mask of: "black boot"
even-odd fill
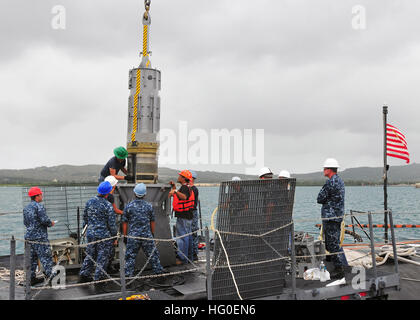
[[[108,293],[109,291],[107,287],[107,283],[106,282],[102,282],[100,283],[95,283],[94,286],[96,295],[97,294],[99,294]]]
[[[342,266],[336,266],[334,270],[331,272],[330,277],[332,279],[340,279],[344,277],[345,277],[344,267]]]
[[[95,294],[100,294],[104,293],[103,287],[104,289],[103,283],[96,283],[94,284]]]
[[[35,284],[43,283],[44,281],[44,279],[38,278],[31,278],[31,282],[30,280],[31,286],[37,285]]]
[[[159,285],[164,285],[166,284],[166,280],[167,280],[166,276],[161,276],[156,278],[156,283]]]
[[[110,274],[114,274],[119,273],[120,270],[115,267],[112,265],[111,265],[107,268],[107,272]]]
[[[85,275],[81,275],[80,274],[78,283],[84,283],[91,282],[94,280],[90,277],[84,276]]]
[[[131,282],[129,284],[127,283],[126,285],[126,289],[132,291],[138,290],[137,289],[138,285],[139,287],[139,282],[138,284],[137,280],[135,280]]]

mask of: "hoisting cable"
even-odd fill
[[[144,3],[145,7],[145,11],[143,17],[143,40],[142,42],[143,46],[142,50],[140,54],[143,58],[141,65],[142,66],[145,58],[147,58],[146,67],[150,67],[150,59],[149,61],[148,56],[149,26],[151,22],[149,13],[151,1],[149,0],[145,0]],[[141,91],[141,70],[139,66],[136,72],[136,89],[133,102],[133,118],[131,138],[132,144],[136,139],[136,135],[138,127],[138,116],[139,98]]]

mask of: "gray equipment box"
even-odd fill
[[[147,193],[144,199],[145,200],[151,203],[154,209],[155,217],[155,232],[154,237],[157,239],[172,239],[172,236],[170,226],[171,200],[168,196],[170,189],[170,185],[156,184],[147,184]],[[162,241],[156,243],[160,255],[160,259],[162,266],[175,265],[175,254],[174,241]],[[135,184],[127,184],[123,185],[119,185],[115,197],[117,206],[123,207],[135,197],[133,191]],[[141,269],[147,260],[141,248],[136,259],[136,268]]]

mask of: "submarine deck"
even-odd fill
[[[176,275],[168,276],[162,284],[150,279],[138,280],[135,286],[126,290],[127,297],[137,294],[147,294],[150,300],[207,300],[206,283],[206,277],[204,271],[194,271]],[[394,263],[391,259],[384,264],[377,267],[377,277],[387,283],[385,293],[390,300],[419,300],[420,286],[419,265],[399,261],[399,275],[394,272]],[[31,299],[38,300],[118,300],[121,296],[121,288],[116,284],[110,281],[106,286],[106,293],[97,291],[93,285],[89,284],[61,289],[50,289],[36,290],[39,285],[31,289]],[[352,273],[346,272],[346,284],[329,287],[325,287],[335,280],[325,282],[304,280],[300,278],[296,278],[296,298],[300,300],[337,299],[348,294],[355,296],[354,291],[351,287]],[[283,294],[279,296],[264,297],[263,300],[285,300],[293,298],[291,279],[287,278]],[[76,284],[78,279],[78,265],[66,267],[66,280],[69,285]],[[9,300],[9,281],[2,279],[0,283],[0,300]],[[15,292],[15,300],[25,300],[25,288],[23,283],[16,281]],[[181,266],[170,266],[165,269],[172,273],[192,269],[193,265],[183,265]],[[205,270],[204,252],[200,252],[199,261],[195,264],[201,270]],[[8,256],[1,256],[0,261],[0,268],[8,268],[10,263]],[[366,269],[366,279],[368,284],[374,282],[373,269]],[[23,270],[23,255],[17,255],[16,268]],[[420,264],[420,258],[414,257],[409,259]],[[120,276],[114,273],[114,277]]]

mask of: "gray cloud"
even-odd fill
[[[335,153],[346,166],[381,165],[382,123],[381,108],[384,101],[390,105],[389,121],[400,127],[407,135],[412,161],[416,161],[420,137],[416,132],[417,126],[419,93],[417,89],[420,46],[418,35],[420,4],[409,0],[359,1],[310,0],[266,1],[231,0],[197,1],[180,1],[152,1],[151,57],[153,66],[162,70],[162,127],[176,129],[180,120],[188,121],[190,128],[229,128],[263,128],[266,134],[265,157],[267,164],[276,169],[287,167],[294,173],[316,170],[325,157]],[[57,1],[3,0],[0,12],[0,84],[4,91],[0,99],[2,136],[13,136],[13,141],[3,141],[2,149],[12,156],[0,161],[1,168],[23,168],[41,165],[100,163],[106,161],[115,145],[125,145],[127,125],[128,70],[139,64],[138,54],[141,46],[141,29],[142,1],[78,0],[64,0],[58,3],[66,8],[67,30],[52,30],[51,25],[51,9]],[[361,4],[367,8],[367,29],[358,31],[352,29],[352,6]],[[210,169],[231,170],[227,165]],[[28,137],[36,138],[39,143],[29,143]]]

